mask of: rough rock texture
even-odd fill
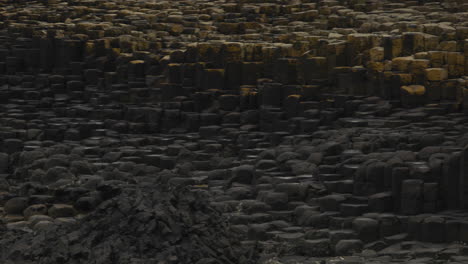
[[[161,189],[156,176],[139,184],[121,186],[121,190],[116,190],[113,197],[99,205],[93,212],[72,222],[64,222],[31,229],[27,226],[15,228],[2,225],[1,254],[2,263],[239,263],[254,263],[250,252],[241,248],[235,234],[228,231],[226,224],[217,212],[208,206],[210,197],[206,190],[189,190],[182,188],[170,191]]]

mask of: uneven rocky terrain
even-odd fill
[[[321,263],[325,264],[444,263],[468,263],[468,73],[468,3],[462,0],[420,1],[334,0],[188,0],[184,1],[58,0],[0,0],[0,262],[8,264],[96,263],[171,264],[257,263],[270,264]]]

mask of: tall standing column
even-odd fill
[[[460,196],[460,174],[461,152],[454,152],[444,161],[442,169],[442,177],[441,182],[442,186],[441,195],[442,193],[442,198],[445,204],[443,205],[448,209],[455,209],[459,208]]]
[[[468,145],[463,148],[461,155],[460,162],[461,167],[460,172],[460,182],[459,186],[460,200],[460,207],[464,209],[468,209]]]

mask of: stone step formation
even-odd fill
[[[1,263],[198,263],[324,263],[328,264],[373,263],[468,263],[468,2],[461,0],[420,1],[334,0],[190,0],[180,1],[0,0],[0,241]]]

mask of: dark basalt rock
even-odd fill
[[[102,1],[76,0],[20,1],[0,0],[0,248],[0,263],[265,263],[466,263],[468,189],[467,120],[468,33],[466,19],[467,4],[460,0],[422,1],[256,1]]]

